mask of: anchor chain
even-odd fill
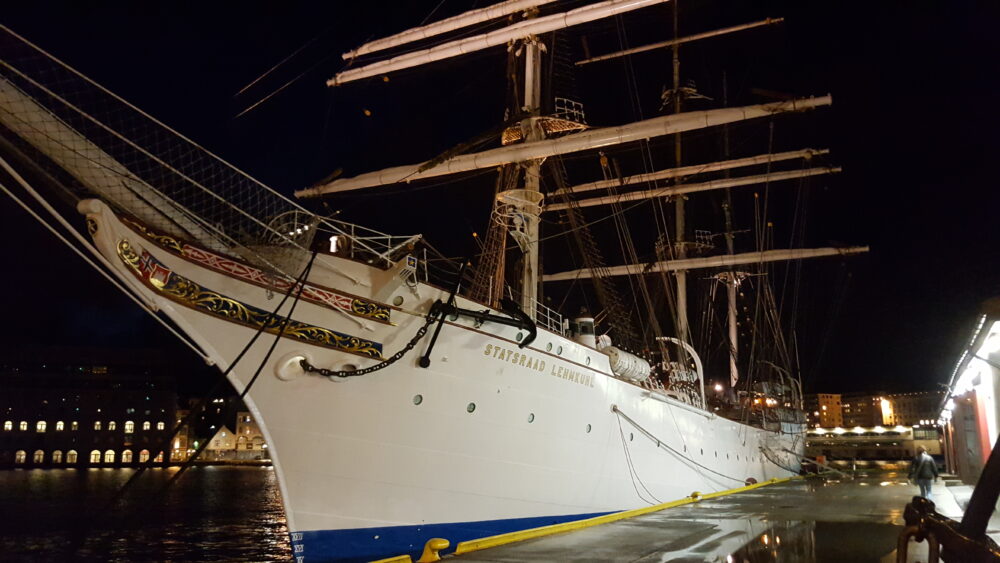
[[[334,377],[344,378],[365,375],[385,368],[399,360],[407,353],[414,348],[419,341],[426,333],[430,325],[436,320],[433,315],[429,315],[424,325],[420,327],[414,337],[408,342],[406,346],[381,363],[365,368],[349,371],[336,371],[318,367],[312,365],[303,357],[299,363],[305,372],[324,376],[329,378]]]

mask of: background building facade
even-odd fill
[[[163,462],[174,420],[177,400],[175,380],[162,372],[163,357],[152,351],[69,349],[49,349],[42,351],[7,351],[0,354],[0,448],[0,467],[106,467],[131,466],[150,461]]]
[[[935,426],[897,426],[814,428],[808,430],[806,440],[806,456],[811,457],[824,456],[828,461],[845,460],[909,460],[914,457],[918,446],[923,446],[931,456],[940,456],[943,452],[940,434]]]

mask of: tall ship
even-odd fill
[[[279,482],[296,561],[366,560],[419,552],[431,537],[458,542],[672,501],[799,473],[805,434],[797,343],[782,325],[784,289],[774,290],[776,271],[809,258],[864,253],[866,247],[782,248],[770,230],[768,202],[802,190],[807,179],[837,172],[824,149],[784,147],[774,141],[774,125],[804,120],[831,103],[829,95],[776,96],[743,106],[730,103],[725,85],[704,93],[682,72],[681,50],[727,37],[764,32],[782,21],[774,17],[681,35],[675,4],[658,0],[551,1],[508,0],[375,40],[344,54],[345,67],[326,86],[346,90],[365,80],[392,89],[397,73],[415,73],[474,53],[501,53],[507,105],[495,108],[495,129],[436,154],[413,142],[412,153],[393,155],[402,165],[348,177],[336,175],[287,195],[268,187],[111,92],[5,26],[0,32],[0,122],[5,193],[36,213],[120,288],[226,376],[261,425]],[[652,55],[669,61],[657,92],[639,91],[649,80],[610,84],[595,100],[620,104],[614,95],[656,97],[658,110],[620,124],[593,126],[586,116],[609,115],[577,92],[576,74]],[[478,224],[472,253],[455,257],[421,235],[389,234],[360,224],[388,212],[398,192],[424,191],[426,231],[445,232],[448,224]],[[483,208],[463,208],[461,223],[433,194],[438,185],[463,185],[492,193]],[[659,37],[638,47],[619,46],[622,30],[654,19]],[[328,211],[358,193],[374,194],[356,218]]]

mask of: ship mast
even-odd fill
[[[541,106],[541,64],[542,46],[538,37],[530,36],[525,40],[524,49],[525,56],[524,79],[524,103],[523,107],[526,117],[521,121],[522,135],[528,143],[543,140],[544,134],[538,123]],[[521,290],[521,309],[534,319],[536,315],[538,296],[540,264],[539,233],[539,214],[523,213],[525,243],[522,247],[524,251]],[[532,159],[524,163],[524,190],[530,193],[526,199],[530,201],[541,201],[540,187],[541,159]]]
[[[744,276],[743,272],[729,271],[718,274],[718,278],[726,284],[727,294],[727,312],[729,347],[730,387],[734,388],[739,380],[738,357],[737,289]],[[725,200],[723,204],[725,223],[725,237],[727,254],[731,256],[735,254],[734,241],[735,235],[732,220],[732,198],[731,189],[727,188],[725,192]],[[730,147],[729,128],[726,124],[722,129],[723,137],[723,155],[726,160],[730,158]],[[724,107],[728,106],[727,76],[723,72],[723,79],[722,90]],[[727,170],[723,176],[728,178],[729,174]]]
[[[677,320],[676,325],[677,337],[684,342],[690,343],[687,310],[687,283],[686,271],[680,270],[675,273],[676,286]],[[675,259],[684,260],[687,256],[685,244],[686,238],[685,195],[679,195],[674,199],[675,215]],[[680,114],[682,110],[682,98],[680,82],[680,62],[679,53],[680,43],[673,43],[672,48],[673,102],[674,115]],[[674,134],[675,166],[679,168],[682,162],[682,147],[681,132]],[[673,18],[673,36],[675,41],[679,36],[679,13],[678,8],[679,0],[674,0],[672,4]]]

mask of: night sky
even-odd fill
[[[999,38],[993,26],[998,14],[970,2],[892,2],[685,2],[680,7],[693,32],[775,16],[786,17],[785,24],[766,31],[745,33],[726,47],[741,63],[738,88],[758,87],[803,95],[832,93],[835,105],[810,123],[844,172],[818,184],[809,221],[818,233],[810,244],[869,244],[869,255],[807,267],[806,294],[800,337],[809,348],[802,360],[807,392],[933,389],[948,376],[972,328],[980,301],[1000,294],[1000,188],[994,174],[999,147],[997,99]],[[342,168],[347,176],[390,165],[418,162],[498,125],[503,109],[502,54],[499,49],[431,67],[428,72],[404,71],[387,85],[367,83],[329,90],[323,82],[342,68],[341,51],[421,23],[439,3],[433,2],[121,3],[32,2],[5,7],[0,22],[240,168],[287,195]],[[183,358],[183,348],[4,197],[1,245],[7,260],[0,303],[8,318],[7,344],[165,347]],[[421,232],[458,254],[471,250],[471,231],[484,229],[485,210],[468,211],[468,205],[488,200],[490,193],[437,192],[427,187],[388,199],[358,195],[332,204],[357,221],[362,209],[378,209],[371,223],[397,234]],[[712,67],[724,47],[681,50],[691,76]],[[245,94],[235,95],[243,86],[304,45],[299,54]],[[444,0],[432,21],[470,8],[472,1]],[[294,82],[245,117],[234,117],[243,109],[298,76]],[[449,220],[401,210],[421,202]],[[669,37],[669,8],[644,9],[644,14],[665,14],[661,39]]]

